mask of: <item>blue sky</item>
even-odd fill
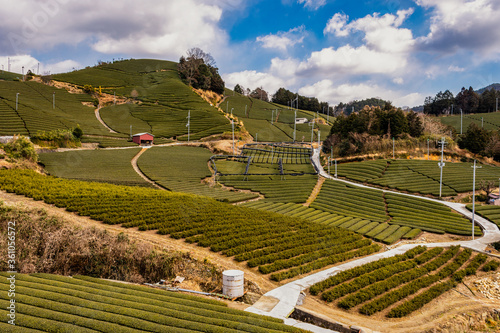
[[[272,94],[281,87],[336,104],[362,98],[378,97],[390,100],[399,106],[413,106],[423,104],[425,96],[434,95],[439,91],[449,89],[456,94],[462,86],[480,88],[500,80],[500,30],[497,23],[500,16],[500,0],[394,0],[376,1],[318,0],[175,0],[163,1],[151,0],[91,1],[63,0],[28,0],[20,1],[0,0],[0,65],[7,69],[7,58],[11,59],[11,70],[21,72],[21,65],[36,71],[40,62],[40,72],[61,72],[93,65],[99,60],[111,60],[115,58],[154,58],[177,61],[190,47],[199,47],[213,55],[227,86],[232,89],[236,83],[250,89],[261,86]]]

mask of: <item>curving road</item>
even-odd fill
[[[293,311],[298,302],[302,291],[323,280],[342,271],[374,261],[403,253],[412,248],[419,245],[424,245],[428,247],[448,247],[454,245],[459,245],[476,251],[483,252],[488,244],[496,241],[500,241],[500,230],[495,224],[477,215],[475,215],[475,221],[483,230],[485,236],[469,241],[465,241],[438,243],[412,244],[408,244],[380,253],[359,259],[327,269],[322,271],[291,282],[270,291],[264,295],[267,300],[274,300],[274,306],[270,309],[258,302],[251,307],[247,308],[246,311],[278,318],[283,319],[285,324],[309,330],[313,332],[335,332],[312,325],[299,322],[293,319],[287,318]],[[430,198],[408,194],[398,193],[398,194],[432,201],[444,204],[455,210],[472,220],[472,213],[466,209],[465,204],[447,202]],[[313,161],[316,165],[321,176],[325,178],[332,179],[365,188],[378,189],[348,181],[334,178],[324,171],[320,162],[319,148],[314,150]],[[392,191],[382,190],[386,193]]]

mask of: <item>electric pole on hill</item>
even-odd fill
[[[443,169],[445,165],[444,160],[443,162],[444,152],[444,146],[446,142],[445,141],[444,137],[443,137],[440,142],[441,146],[441,160],[438,164],[438,165],[440,169],[440,181],[439,196],[441,199],[442,195],[442,185]]]
[[[476,160],[474,160],[474,165],[472,166],[473,170],[473,195],[472,202],[473,200],[472,213],[472,240],[474,240],[474,234],[475,216],[475,182],[476,170],[477,168],[481,168],[481,166],[476,166]]]
[[[187,122],[186,126],[188,129],[188,143],[190,140],[190,110],[188,111]]]

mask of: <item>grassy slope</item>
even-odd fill
[[[186,127],[188,111],[191,111],[190,139],[198,139],[214,134],[222,133],[230,130],[229,121],[219,112],[203,100],[181,81],[176,70],[176,63],[166,61],[142,59],[118,62],[64,74],[56,75],[55,79],[79,85],[91,84],[95,87],[101,87],[103,92],[131,97],[139,101],[140,105],[109,106],[102,109],[101,114],[104,121],[112,128],[118,132],[125,135],[129,134],[131,124],[134,133],[145,131],[151,132],[157,137],[163,137],[167,138],[176,137],[181,140],[187,140],[188,127]]]
[[[293,140],[294,123],[295,115],[293,110],[289,110],[286,106],[266,102],[234,93],[227,89],[226,92],[227,98],[220,106],[224,112],[232,112],[244,123],[245,127],[251,135],[259,141],[268,141],[272,142],[289,141]],[[296,130],[296,140],[299,141],[310,141],[311,133],[311,126],[308,124],[298,124]],[[316,117],[316,113],[310,111],[300,110],[297,113],[297,118],[306,118],[309,120]],[[329,133],[330,125],[316,125],[315,128],[321,130],[323,139]],[[316,130],[313,136],[313,140],[318,140],[318,135]],[[324,115],[319,114],[321,118],[325,119]],[[278,114],[278,120],[276,123],[276,114]]]
[[[500,112],[495,112],[493,113],[488,113],[469,115],[463,115],[462,131],[464,134],[470,124],[474,123],[480,127],[482,123],[481,118],[483,118],[483,125],[485,129],[492,130],[500,130]],[[458,134],[460,132],[461,122],[461,118],[460,114],[457,115],[440,117],[441,122],[447,125],[454,127]]]
[[[79,94],[71,94],[63,89],[59,89],[35,82],[16,82],[0,81],[0,118],[3,120],[0,123],[0,135],[11,135],[17,133],[28,135],[32,135],[41,130],[65,129],[75,127],[79,124],[85,134],[106,135],[111,134],[96,119],[94,113],[94,109],[83,105],[82,102],[88,102],[92,100],[89,95]],[[54,91],[56,98],[56,106],[53,110],[53,95]],[[19,93],[18,100],[18,109],[16,112],[16,94]]]

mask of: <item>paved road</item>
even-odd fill
[[[407,244],[393,249],[336,266],[291,282],[270,291],[263,296],[273,297],[277,300],[276,305],[271,309],[259,307],[258,302],[253,306],[246,309],[246,311],[278,318],[284,319],[286,324],[294,326],[297,321],[290,321],[287,317],[295,308],[301,292],[314,284],[324,280],[342,271],[377,260],[403,253],[420,244]],[[475,222],[480,225],[484,232],[484,236],[470,241],[466,241],[439,243],[429,243],[421,244],[430,247],[448,247],[454,245],[460,245],[478,251],[484,251],[487,245],[496,241],[500,241],[500,231],[495,224],[481,217],[476,215]],[[472,213],[466,209],[464,204],[454,203],[408,194],[398,193],[399,194],[437,202],[448,206],[462,214],[472,220]],[[313,157],[313,161],[318,168],[320,175],[325,178],[331,179],[335,179],[324,171],[321,165],[319,155],[319,149],[315,149]],[[300,327],[315,332],[332,332],[334,331],[322,329],[316,326],[311,325]],[[352,185],[367,188],[371,187],[351,182],[337,179],[337,181],[348,183]]]

